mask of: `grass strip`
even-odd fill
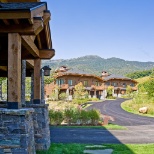
[[[51,126],[52,129],[52,127],[55,128],[53,127],[64,128],[77,128],[88,129],[86,128],[91,129],[98,129],[111,130],[126,130],[127,128],[126,127],[113,124],[107,124],[109,125],[101,126],[61,126],[63,125],[59,126]]]
[[[58,144],[53,143],[48,151],[37,151],[37,154],[83,154],[83,151],[86,150],[91,149],[95,150],[99,149],[113,149],[113,153],[111,154],[153,154],[154,152],[154,144],[101,144],[103,145],[102,148],[98,147],[100,148],[95,147],[91,148],[86,148],[86,146],[91,146],[88,144],[68,144],[56,143]]]

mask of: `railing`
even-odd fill
[[[100,86],[92,85],[91,87],[95,89],[96,90],[104,90],[105,87],[104,86]]]
[[[61,84],[63,85],[59,85],[60,89],[68,89],[69,85],[68,87],[68,84]]]

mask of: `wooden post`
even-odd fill
[[[33,103],[36,104],[40,104],[41,102],[41,59],[35,59],[34,62],[34,98]]]
[[[8,36],[8,108],[11,109],[16,109],[21,108],[21,38],[19,34],[17,33],[9,33]]]

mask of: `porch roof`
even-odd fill
[[[28,11],[32,11],[41,7],[44,6],[47,8],[47,6],[46,2],[10,2],[8,3],[0,3],[0,13],[5,12],[18,11],[22,12],[25,11],[23,12]]]
[[[34,65],[34,61],[33,60],[38,58],[41,59],[51,59],[55,54],[54,48],[53,50],[52,47],[52,42],[50,33],[50,29],[49,22],[51,14],[49,10],[47,10],[47,3],[45,2],[11,2],[7,3],[0,3],[0,55],[1,53],[0,60],[0,75],[1,77],[5,77],[7,76],[8,54],[8,34],[11,33],[18,33],[21,37],[22,42],[21,43],[21,57],[22,61],[23,59],[27,60],[27,67],[28,71],[27,72],[27,77],[31,74],[29,69],[33,69]]]

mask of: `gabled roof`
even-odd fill
[[[75,69],[70,69],[65,73],[70,73],[83,74],[91,74],[83,70]]]
[[[74,69],[68,69],[68,70],[64,72],[60,72],[58,76],[57,77],[68,75],[79,76],[92,77],[97,78],[99,80],[103,81],[102,78],[93,74],[88,73],[82,70]]]
[[[106,77],[104,77],[104,81],[112,80],[113,79],[117,79],[126,80],[130,80],[135,82],[137,81],[133,80],[130,78],[119,75],[112,74]]]

